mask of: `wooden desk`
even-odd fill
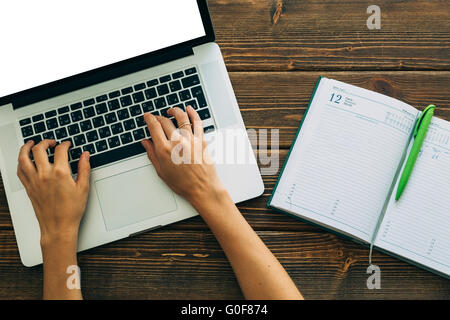
[[[336,0],[297,1],[293,0],[209,0],[218,42],[222,49],[247,128],[280,128],[280,166],[284,160],[308,102],[317,77],[323,75],[387,94],[421,108],[432,102],[438,105],[437,115],[450,121],[450,1],[373,1],[382,8],[382,30],[368,30],[366,23],[368,2],[358,0],[343,2]],[[242,295],[229,264],[215,239],[202,220],[198,217],[159,230],[110,244],[79,254],[84,297],[88,299],[241,299]],[[450,281],[378,252],[374,253],[374,263],[381,267],[381,290],[368,290],[366,286],[368,259],[368,252],[366,248],[265,208],[266,203],[276,180],[276,175],[264,177],[266,190],[263,196],[239,205],[246,218],[285,267],[307,299],[382,299],[411,298],[450,299]],[[3,187],[0,185],[0,298],[39,299],[42,292],[42,267],[26,268],[21,265]]]

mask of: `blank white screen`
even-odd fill
[[[0,1],[0,87],[0,97],[21,91],[150,52],[206,35],[196,0],[11,0]]]

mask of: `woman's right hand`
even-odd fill
[[[205,198],[210,198],[214,193],[218,194],[226,192],[218,177],[214,166],[208,152],[204,137],[202,121],[197,113],[192,107],[188,106],[185,113],[179,108],[173,108],[168,110],[168,114],[176,118],[179,129],[177,130],[171,120],[167,118],[153,115],[147,112],[144,117],[153,141],[143,139],[142,143],[160,178],[175,192],[186,199],[195,207],[203,203]]]

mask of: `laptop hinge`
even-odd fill
[[[186,57],[194,54],[192,46],[169,51],[162,54],[153,54],[147,58],[142,58],[132,59],[128,62],[104,67],[94,70],[60,81],[58,81],[18,93],[12,99],[13,108],[16,109],[64,94],[117,78],[142,70],[166,63]]]

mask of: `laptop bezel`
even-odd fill
[[[57,96],[120,77],[135,72],[171,61],[193,54],[192,48],[199,45],[215,41],[215,36],[208,6],[206,0],[197,0],[198,5],[206,35],[202,37],[191,40],[165,48],[118,62],[65,78],[12,94],[4,97],[0,97],[0,106],[6,105],[11,103],[15,109],[25,106]]]

